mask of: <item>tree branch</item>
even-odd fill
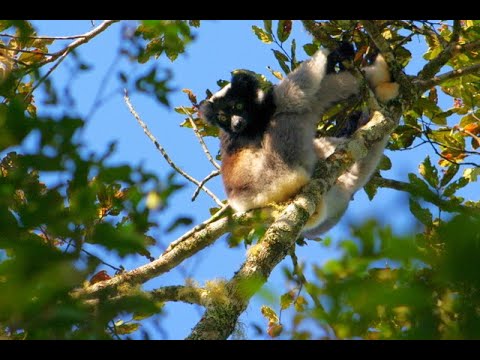
[[[146,292],[142,292],[139,296],[143,296],[149,300],[159,302],[182,302],[190,304],[195,304],[205,306],[206,300],[208,296],[208,291],[209,290],[193,286],[186,286],[177,285],[173,286],[167,286]],[[113,307],[117,304],[124,301],[130,297],[139,297],[138,293],[133,294],[124,294],[115,296],[106,300],[109,306]],[[100,304],[100,298],[96,298],[94,299],[86,300],[85,303],[90,306],[96,306]]]
[[[73,35],[69,36],[29,36],[25,38],[39,40],[71,40],[76,39],[83,38],[86,36],[84,35]],[[24,38],[16,35],[13,35],[4,33],[0,33],[0,37],[5,37],[17,39]]]
[[[91,40],[91,39],[105,30],[111,25],[120,20],[106,20],[96,28],[85,34],[81,37],[71,43],[63,49],[45,58],[45,59],[34,64],[34,68],[38,68],[48,63],[58,60],[47,72],[27,94],[24,98],[26,99],[32,94],[34,90],[38,88],[46,79],[59,65],[66,57],[69,53],[79,46]]]
[[[357,153],[357,149],[368,147],[383,137],[385,133],[391,132],[396,126],[401,113],[395,113],[395,121],[385,117],[376,110],[373,117],[363,128],[358,130],[353,138],[342,146],[324,162],[320,162],[315,172],[314,178],[294,199],[268,229],[262,239],[254,246],[248,252],[246,261],[226,285],[228,301],[214,302],[210,305],[187,339],[227,339],[234,330],[240,315],[246,310],[250,299],[268,279],[272,271],[284,258],[290,251],[305,223],[315,210],[316,205],[325,192],[331,187],[340,174],[352,165],[354,161],[365,155],[368,151]]]
[[[214,177],[215,177],[221,174],[219,170],[215,170],[213,171],[203,179],[195,190],[192,196],[191,200],[194,201],[198,195],[205,183]]]
[[[196,185],[204,191],[221,207],[224,205],[221,200],[218,199],[212,191],[211,191],[199,181],[188,174],[178,167],[171,159],[164,149],[156,139],[143,121],[133,107],[131,103],[126,90],[125,90],[124,99],[130,111],[140,125],[143,129],[145,133],[154,144],[159,151],[167,162],[173,169],[184,177],[188,180]]]
[[[416,187],[409,183],[399,181],[391,179],[382,178],[377,176],[369,180],[375,185],[381,187],[389,188],[401,191],[410,193],[412,195],[421,197],[427,201],[437,206],[443,210],[449,212],[453,212],[469,214],[480,214],[480,209],[464,205],[459,204],[455,204],[450,200],[443,199],[432,191],[428,191],[422,190],[420,193]]]
[[[169,249],[156,260],[135,269],[131,271],[120,274],[108,280],[100,282],[83,289],[76,290],[72,295],[77,298],[90,298],[102,295],[106,293],[114,294],[119,285],[126,283],[130,285],[135,285],[144,283],[151,279],[169,271],[178,265],[186,259],[194,255],[208,246],[214,243],[218,238],[229,230],[231,225],[238,226],[242,226],[251,225],[252,217],[252,211],[247,213],[235,214],[230,217],[224,217],[208,224],[201,229],[192,233],[186,239],[184,236],[173,242],[177,245]]]
[[[179,285],[175,286],[168,286],[156,289],[149,292],[153,300],[164,302],[178,302],[178,301],[187,303],[191,304],[195,304],[204,306],[206,302],[206,298],[208,297],[208,290],[201,288],[193,286],[182,286]]]
[[[84,34],[76,36],[76,40],[72,42],[64,48],[54,53],[49,57],[35,64],[38,66],[42,66],[48,63],[52,62],[56,60],[62,56],[66,55],[72,51],[76,48],[85,43],[86,43],[99,34],[105,30],[114,23],[119,22],[119,20],[104,20],[99,26]]]
[[[460,21],[455,19],[451,39],[446,47],[439,53],[437,57],[428,62],[418,74],[418,78],[424,80],[429,79],[435,76],[440,70],[452,57],[455,50],[456,50],[461,29]]]
[[[214,167],[218,170],[220,170],[220,166],[214,159],[204,141],[203,138],[199,132],[197,127],[191,116],[188,116],[189,121],[192,126],[192,128],[207,158]],[[184,111],[185,113],[186,109],[182,107]]]
[[[439,85],[448,80],[470,74],[476,73],[480,71],[480,63],[463,68],[454,70],[434,77],[428,80],[418,80],[414,81],[414,82],[422,92],[423,91],[427,90],[434,86]]]

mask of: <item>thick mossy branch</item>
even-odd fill
[[[192,286],[172,285],[174,286],[167,286],[146,292],[140,292],[137,288],[130,293],[128,292],[103,300],[108,303],[108,306],[113,308],[117,306],[117,304],[125,302],[129,297],[138,301],[139,296],[143,297],[147,300],[163,303],[164,302],[182,302],[190,304],[205,305],[209,296],[208,290],[203,288]],[[85,300],[85,304],[94,307],[100,305],[100,301],[97,297],[96,299]]]
[[[341,173],[354,163],[353,161],[365,155],[369,147],[374,143],[381,140],[385,134],[391,132],[397,125],[400,114],[396,114],[395,120],[383,116],[379,111],[375,111],[373,117],[370,122],[357,132],[354,138],[339,149],[324,162],[320,164],[315,173],[314,178],[286,208],[270,227],[262,239],[248,251],[247,258],[237,273],[226,285],[228,293],[228,302],[213,303],[208,307],[200,322],[196,325],[187,339],[205,340],[210,339],[227,339],[234,330],[239,317],[246,309],[251,298],[268,279],[272,271],[285,257],[291,250],[302,228],[315,209],[315,205],[323,195],[333,184]],[[366,149],[360,154],[353,154],[349,149],[358,149],[363,147]]]

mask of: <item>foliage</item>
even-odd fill
[[[407,151],[420,146],[434,150],[419,161],[418,174],[408,174],[408,182],[372,182],[365,187],[371,199],[380,185],[410,192],[409,211],[418,221],[417,231],[407,235],[396,235],[391,228],[370,219],[352,228],[349,238],[336,243],[324,238],[320,244],[341,254],[322,265],[299,264],[292,252],[293,267],[283,266],[283,274],[289,285],[280,297],[260,308],[266,324],[255,326],[261,336],[300,339],[322,338],[329,339],[475,339],[480,332],[480,272],[475,262],[480,256],[480,202],[464,197],[479,180],[480,101],[479,49],[480,21],[462,20],[439,22],[425,21],[381,20],[372,23],[392,54],[395,80],[411,82],[409,88],[418,90],[415,96],[403,88],[403,98],[388,105],[401,111],[402,122],[391,135],[390,151]],[[0,31],[0,295],[0,339],[98,339],[125,338],[141,330],[143,318],[162,315],[162,301],[181,301],[208,306],[220,302],[230,317],[228,283],[221,281],[216,292],[209,288],[210,301],[197,294],[201,290],[195,282],[183,288],[166,288],[156,293],[144,291],[140,285],[148,279],[135,283],[126,282],[90,298],[76,295],[123,276],[126,270],[109,264],[88,250],[124,258],[129,255],[154,261],[148,249],[157,241],[148,233],[159,224],[159,216],[171,203],[171,197],[180,187],[176,172],[162,179],[138,166],[111,164],[115,143],[102,154],[89,153],[80,134],[88,118],[53,111],[63,100],[49,76],[67,55],[76,58],[77,39],[57,52],[50,52],[59,39],[38,36],[30,21],[1,20]],[[305,21],[265,20],[262,26],[252,25],[253,35],[271,49],[275,66],[268,69],[278,80],[299,66],[298,48],[311,56],[319,47],[334,48],[340,39],[355,43],[357,55],[351,67],[359,69],[379,45],[374,33],[357,20]],[[119,56],[142,65],[142,74],[117,73],[126,89],[146,94],[168,107],[172,70],[149,61],[164,56],[174,62],[195,38],[199,20],[147,20],[127,29]],[[248,254],[259,254],[267,227],[264,214],[238,226],[228,212],[229,246],[252,245]],[[174,110],[186,119],[181,125],[201,137],[218,135],[218,130],[199,120],[197,95],[185,88],[190,104]],[[349,114],[362,106],[358,102],[334,106],[320,119],[319,134],[332,134]],[[402,78],[402,70],[411,60],[410,43],[418,37],[427,44],[422,71]],[[313,38],[308,44],[298,44],[292,37],[292,28],[303,25]],[[169,231],[191,223],[191,218],[179,217],[165,227]],[[45,109],[37,113],[36,94],[41,89],[46,97]],[[76,64],[78,72],[88,72],[89,66],[78,58]],[[93,39],[115,22],[110,22],[86,40]],[[271,86],[263,74],[257,74],[264,88]],[[386,158],[380,169],[389,169],[393,163]],[[100,263],[110,267],[112,271],[99,270]],[[305,246],[305,240],[297,239],[297,246]]]

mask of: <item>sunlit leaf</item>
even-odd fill
[[[291,32],[292,28],[292,20],[279,20],[277,28],[277,36],[279,41],[283,43],[287,40]]]
[[[138,330],[140,326],[140,323],[126,323],[119,325],[115,326],[115,332],[119,335],[125,335],[130,334]]]
[[[433,188],[437,188],[439,183],[438,172],[436,168],[431,164],[429,156],[427,156],[424,160],[419,166],[419,172],[422,176]]]
[[[261,308],[261,313],[269,322],[270,323],[278,323],[279,321],[278,317],[276,313],[271,307],[264,305]]]
[[[259,40],[261,40],[263,43],[268,44],[272,43],[273,41],[272,35],[268,32],[267,32],[263,29],[262,29],[257,26],[253,25],[252,28],[252,30]]]

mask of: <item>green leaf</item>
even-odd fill
[[[273,40],[272,35],[266,32],[262,29],[257,26],[253,25],[252,28],[253,31],[260,41],[261,41],[266,44],[269,44],[273,42]]]
[[[285,62],[289,61],[288,57],[284,54],[279,51],[276,50],[272,50],[274,54],[274,55],[278,62],[280,66],[285,73],[286,74],[290,73],[290,69],[289,68],[286,64]]]
[[[135,232],[131,224],[120,225],[115,228],[110,223],[101,223],[96,226],[92,235],[88,242],[100,244],[111,250],[116,251],[121,256],[125,256],[129,254],[144,252],[145,250],[145,239],[144,235]]]
[[[276,313],[271,307],[264,305],[261,308],[261,313],[269,322],[270,323],[278,323],[279,321],[279,319]]]
[[[273,70],[271,67],[267,67],[267,68],[272,74],[274,76],[278,79],[281,80],[283,79],[283,75],[278,71]]]
[[[272,20],[263,20],[265,30],[270,34],[272,34]]]
[[[281,296],[280,301],[281,310],[284,310],[290,307],[294,301],[295,295],[293,292],[294,291],[289,291]]]
[[[331,259],[326,262],[323,267],[323,271],[328,275],[336,275],[340,273],[343,269],[343,267],[341,263],[337,260]]]
[[[200,25],[201,21],[199,20],[189,20],[189,25],[196,28],[200,27]]]
[[[421,130],[415,127],[408,125],[399,125],[395,130],[391,137],[393,140],[393,149],[403,149],[411,146],[415,139],[421,135]]]
[[[372,200],[378,191],[378,186],[377,186],[371,182],[368,182],[364,187],[364,189],[370,201],[371,200]]]
[[[283,53],[277,50],[272,50],[276,59],[280,62],[280,61],[285,62],[289,61],[289,58]]]
[[[438,188],[439,181],[437,169],[431,164],[429,156],[427,156],[423,162],[419,165],[419,172],[426,181],[434,188]]]
[[[305,308],[308,303],[306,299],[303,296],[299,295],[296,299],[294,303],[295,310],[298,312],[302,312],[305,311]]]
[[[459,123],[460,127],[464,128],[469,124],[474,123],[478,123],[478,121],[473,114],[469,114],[463,117],[462,118]]]
[[[318,49],[318,46],[314,44],[310,43],[304,45],[303,48],[306,54],[310,56],[313,56]]]
[[[480,174],[480,168],[468,168],[464,170],[463,177],[467,179],[469,182],[473,182],[477,181],[478,177]]]
[[[296,43],[295,39],[293,39],[291,45],[291,56],[290,54],[291,60],[291,66],[290,66],[293,71],[296,67],[297,67],[298,63],[296,59]]]
[[[437,57],[442,50],[442,47],[437,37],[435,36],[426,36],[425,39],[426,39],[429,46],[429,47],[428,51],[423,55],[424,59],[429,60],[431,60]]]
[[[469,179],[465,178],[466,177],[461,177],[456,181],[447,186],[443,193],[443,196],[448,197],[452,196],[456,191],[466,186],[470,182]]]
[[[378,169],[381,170],[386,171],[391,169],[392,168],[392,164],[390,159],[388,156],[384,155],[383,155],[378,166]]]
[[[422,223],[427,226],[430,226],[432,223],[432,215],[430,211],[421,207],[418,202],[410,198],[409,201],[409,205],[411,213]]]
[[[281,43],[285,42],[288,38],[291,32],[292,28],[292,20],[279,20],[277,30],[277,35],[278,39]]]
[[[359,250],[358,246],[356,242],[352,240],[345,240],[340,243],[340,247],[345,250],[348,255],[352,257],[358,256],[359,252]]]
[[[12,21],[10,20],[0,20],[0,31],[3,31],[7,29],[12,26]]]
[[[115,332],[119,335],[123,335],[130,334],[138,330],[140,326],[140,323],[123,323],[125,324],[117,325],[115,327]]]
[[[180,107],[176,107],[175,106],[174,111],[180,114],[186,115],[188,116],[192,116],[195,112],[196,111],[195,108],[191,107],[188,107],[182,106]]]
[[[421,194],[426,193],[431,193],[430,189],[426,183],[414,174],[409,172],[408,177],[411,185],[415,187],[415,191]]]
[[[455,164],[451,164],[444,173],[440,182],[440,186],[443,187],[451,181],[452,179],[457,173],[460,167],[460,166]]]

